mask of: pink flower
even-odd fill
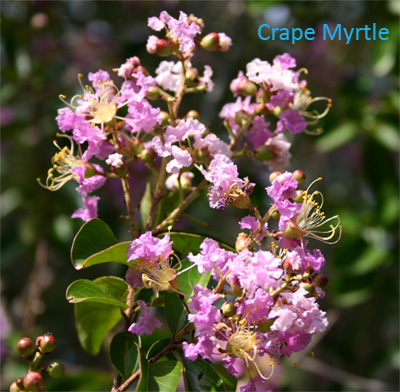
[[[151,231],[148,231],[140,236],[140,237],[132,241],[128,249],[127,250],[128,262],[142,258],[142,259],[146,259],[152,262],[156,261],[161,255],[165,260],[167,260],[172,251],[172,242],[170,241],[169,234],[167,234],[161,239],[152,235]]]
[[[128,331],[134,334],[141,336],[144,334],[151,335],[156,327],[161,329],[162,325],[161,321],[156,318],[149,315],[150,308],[146,306],[145,302],[141,300],[138,300],[137,303],[144,312],[140,315],[138,323],[133,323],[128,329]]]
[[[84,207],[77,210],[73,213],[71,217],[74,218],[79,218],[86,222],[92,219],[97,217],[97,208],[98,200],[101,199],[97,196],[88,197],[85,195],[83,195],[84,205]]]
[[[279,116],[279,120],[277,124],[277,132],[282,132],[286,129],[293,134],[301,133],[306,129],[308,124],[303,116],[299,112],[298,110],[292,109],[287,109],[289,110],[282,111]]]

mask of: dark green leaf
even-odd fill
[[[207,391],[209,392],[226,391],[225,387],[220,377],[209,363],[204,360],[200,358],[194,361],[189,360],[182,355],[182,359],[186,369],[185,374],[185,381],[187,386],[187,390],[199,392]]]
[[[117,306],[122,309],[126,309],[128,307],[124,299],[128,285],[124,279],[112,276],[105,276],[92,281],[85,279],[78,280],[74,282],[67,288],[66,297],[70,303],[91,302],[95,302]]]
[[[74,266],[77,270],[84,268],[84,263],[87,258],[112,246],[118,243],[117,239],[109,227],[109,226],[99,219],[95,218],[85,223],[79,230],[74,239],[71,251],[71,259]]]
[[[234,376],[228,373],[228,372],[224,366],[220,364],[210,364],[217,373],[223,382],[225,387],[226,391],[236,391],[237,383],[237,378]]]
[[[351,141],[357,134],[357,128],[355,124],[351,122],[345,122],[340,125],[328,133],[318,138],[316,145],[317,148],[320,153],[325,153],[336,149]]]
[[[172,211],[176,208],[177,208],[180,203],[181,200],[178,192],[172,192],[162,199],[161,200],[158,207],[155,222],[154,220],[155,225],[159,223],[169,216]]]
[[[176,360],[168,360],[150,364],[142,358],[141,363],[141,369],[142,375],[135,392],[175,392],[177,388],[182,372],[182,368],[181,363]]]
[[[191,296],[193,293],[193,287],[198,284],[204,287],[206,287],[210,279],[210,274],[209,272],[202,274],[199,273],[196,266],[194,267],[179,275],[178,274],[179,286],[179,291],[187,295]],[[182,261],[182,270],[183,270],[194,264],[187,259]]]
[[[102,303],[90,302],[75,303],[75,314],[76,326],[79,340],[83,348],[91,355],[97,355],[100,350],[102,342],[107,335],[122,318],[121,308],[111,305],[107,305]]]
[[[125,379],[132,375],[136,369],[138,365],[138,336],[130,333],[121,332],[115,335],[111,343],[110,349],[110,353],[111,361],[116,371]]]
[[[165,315],[167,323],[172,333],[175,334],[181,330],[187,322],[187,317],[188,313],[182,301],[176,293],[171,293],[165,292]]]
[[[131,242],[128,241],[126,242],[119,243],[110,247],[87,258],[83,263],[82,268],[84,268],[103,263],[112,262],[124,264],[130,266],[134,264],[134,261],[127,263],[127,256],[126,252]]]

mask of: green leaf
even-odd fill
[[[199,273],[196,266],[193,267],[178,276],[179,284],[179,291],[187,295],[191,296],[193,293],[193,287],[199,284],[204,287],[206,287],[210,279],[210,272],[202,274]],[[182,261],[182,270],[183,270],[194,264],[187,259]]]
[[[182,368],[181,363],[176,360],[170,360],[153,363],[149,363],[142,359],[141,362],[141,371],[142,375],[135,392],[175,392],[177,388],[182,372]]]
[[[237,385],[237,378],[229,373],[223,365],[215,363],[211,364],[211,365],[223,382],[223,383],[225,387],[226,391],[236,391]]]
[[[85,279],[78,280],[74,282],[67,288],[66,297],[70,303],[93,302],[101,303],[116,306],[122,309],[126,309],[127,307],[124,296],[125,296],[128,286],[127,282],[120,278],[112,276],[104,276],[92,281]]]
[[[104,250],[87,258],[84,262],[82,268],[89,267],[98,264],[110,262],[120,263],[129,266],[134,265],[134,261],[127,263],[127,250],[131,242],[127,241],[125,242],[119,243]]]
[[[207,392],[228,391],[225,387],[223,382],[220,377],[210,364],[204,360],[200,358],[194,361],[188,359],[181,355],[184,364],[186,369],[184,374],[185,378],[186,390],[198,392],[209,391]]]
[[[138,366],[138,336],[134,334],[122,332],[114,336],[110,346],[110,353],[111,361],[116,371],[125,379],[126,379],[134,373]]]
[[[328,133],[318,138],[316,145],[317,148],[320,153],[325,153],[336,149],[349,142],[356,137],[357,133],[357,128],[355,124],[350,122],[342,124]]]
[[[71,253],[71,259],[74,266],[78,270],[86,267],[84,264],[86,259],[93,255],[106,249],[118,243],[117,239],[109,227],[109,226],[99,219],[95,218],[85,223],[80,229],[74,238]]]
[[[188,313],[182,301],[176,293],[172,293],[166,292],[165,295],[165,315],[167,323],[172,333],[175,334],[181,330],[187,322],[187,317]]]
[[[160,223],[166,218],[167,218],[174,209],[177,208],[181,201],[180,197],[178,192],[170,192],[166,197],[162,198],[157,209],[157,213],[156,218],[154,221],[154,226],[159,223]]]
[[[83,302],[75,304],[75,317],[78,336],[80,342],[85,351],[92,355],[97,355],[99,352],[103,341],[108,334],[122,318],[121,309],[118,307],[101,303],[91,302]]]
[[[200,246],[206,237],[201,235],[192,233],[184,232],[175,232],[171,231],[170,234],[170,238],[173,242],[173,248],[177,251],[186,255],[190,252],[196,254],[200,252]],[[221,248],[234,252],[235,252],[235,249],[228,245],[219,241],[218,241]]]
[[[140,203],[140,213],[142,225],[143,230],[144,230],[150,211],[152,203],[152,197],[153,199],[152,193],[151,184],[149,181],[146,186],[145,193],[144,193]]]

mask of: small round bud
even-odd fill
[[[304,199],[305,191],[299,190],[297,190],[296,193],[297,197],[292,200],[295,202],[300,204],[303,203]]]
[[[10,386],[9,388],[9,392],[19,392],[22,390],[17,386],[16,382],[13,382]]]
[[[198,112],[196,110],[192,110],[190,111],[186,114],[186,118],[190,118],[198,120],[200,116]]]
[[[149,163],[153,162],[157,155],[156,151],[154,149],[150,148],[146,148],[139,154],[138,158],[147,163]]]
[[[38,337],[36,341],[36,345],[39,351],[43,354],[52,352],[56,347],[57,343],[56,340],[53,335],[49,334],[45,334],[45,335]]]
[[[147,91],[146,95],[148,99],[153,100],[157,100],[161,98],[161,96],[159,88],[155,86],[151,86]]]
[[[225,316],[229,317],[233,316],[236,312],[236,308],[234,302],[226,302],[221,306],[221,310],[222,312]]]
[[[213,51],[218,50],[220,38],[218,33],[212,32],[214,33],[210,33],[204,37],[203,38],[200,44],[202,48],[209,51]]]
[[[118,166],[111,165],[111,171],[116,175],[119,177],[123,177],[126,175],[127,171],[128,168],[126,163],[124,161],[123,164]]]
[[[59,378],[63,376],[65,372],[65,368],[64,364],[57,362],[53,362],[55,363],[52,363],[48,366],[47,371],[50,376],[54,378]]]
[[[299,237],[299,233],[298,229],[297,229],[293,226],[292,225],[288,225],[286,229],[283,234],[285,237],[290,238],[297,238]]]
[[[30,338],[26,337],[23,337],[25,338],[20,339],[17,344],[17,348],[20,354],[24,357],[28,357],[34,353],[35,349],[34,343],[33,342]]]
[[[256,150],[256,158],[261,161],[267,161],[273,158],[275,154],[266,146],[265,145],[258,147]]]
[[[161,126],[165,126],[169,124],[170,115],[166,112],[164,111],[160,111],[158,118],[162,119],[161,120]]]
[[[235,243],[235,248],[238,253],[247,248],[248,243],[249,245],[250,239],[247,234],[243,233],[239,233]]]
[[[300,186],[306,180],[306,176],[304,172],[301,170],[295,170],[292,174],[293,179],[295,179],[298,183]]]
[[[306,296],[307,297],[312,297],[315,291],[315,287],[312,283],[306,282],[301,282],[299,286],[300,287],[305,289],[308,293]]]
[[[35,371],[30,372],[24,376],[23,380],[24,388],[28,391],[39,391],[40,389],[43,385],[43,379],[41,374]]]
[[[271,320],[265,321],[260,322],[257,326],[258,330],[262,333],[266,333],[270,331],[270,328],[275,321],[275,319]]]
[[[313,279],[315,286],[316,286],[320,288],[324,288],[327,284],[328,283],[328,279],[326,275],[324,274],[318,274],[314,277],[314,281]]]
[[[239,86],[240,93],[243,95],[249,96],[253,96],[256,94],[257,90],[257,86],[252,82],[248,80],[247,80]]]
[[[276,210],[271,214],[271,216],[274,220],[279,221],[280,217],[280,213]]]
[[[196,69],[194,68],[188,68],[186,71],[186,80],[193,81],[198,77],[198,73]]]
[[[272,183],[275,178],[282,174],[280,171],[275,171],[271,173],[269,177],[269,181]]]
[[[171,48],[168,44],[168,42],[164,39],[158,39],[156,45],[156,49],[155,54],[159,55],[160,56],[167,56],[171,54]]]
[[[139,138],[136,137],[136,136],[132,136],[127,140],[126,141],[126,148],[124,148],[124,151],[130,156],[135,156],[139,154],[143,151],[144,148],[142,143]]]
[[[233,200],[229,201],[229,205],[230,204],[235,207],[241,209],[249,209],[253,206],[252,205],[249,195],[245,193],[241,193],[240,195],[236,196],[235,196]]]
[[[15,381],[16,386],[21,389],[24,389],[23,377],[22,379],[21,377],[19,378]]]
[[[249,114],[244,111],[241,110],[237,112],[235,116],[235,120],[236,124],[240,125],[241,127],[249,118]]]

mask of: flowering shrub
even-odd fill
[[[291,144],[284,134],[319,133],[320,129],[312,127],[329,111],[331,100],[324,97],[313,98],[302,75],[307,73],[305,69],[296,70],[296,60],[286,53],[275,57],[271,63],[256,58],[229,84],[236,101],[221,108],[220,116],[228,134],[227,142],[220,138],[200,121],[201,115],[194,109],[183,115],[179,109],[185,95],[213,91],[212,68],[206,65],[202,75],[192,64],[192,57],[203,50],[226,52],[233,42],[223,32],[203,35],[203,20],[181,12],[177,20],[164,11],[157,17],[149,18],[148,25],[161,36],[150,35],[146,47],[149,53],[161,56],[172,56],[176,61],[162,61],[152,77],[137,57],[130,58],[115,71],[121,81],[116,83],[107,71],[100,70],[87,76],[90,85],[84,85],[82,74],[78,78],[83,91],[68,102],[66,96],[59,96],[66,106],[58,110],[56,121],[61,132],[55,156],[43,187],[55,191],[71,180],[78,182],[76,190],[82,197],[82,206],[71,215],[85,222],[74,239],[71,255],[75,269],[80,269],[106,262],[122,263],[128,267],[125,278],[103,276],[91,281],[84,279],[73,282],[67,289],[67,301],[74,303],[78,335],[84,349],[94,355],[98,353],[105,337],[123,319],[122,331],[114,336],[109,351],[116,373],[112,391],[125,391],[136,381],[138,390],[175,391],[182,376],[186,390],[235,390],[237,379],[245,370],[250,378],[241,391],[265,390],[280,358],[305,349],[315,333],[323,332],[328,324],[325,312],[320,310],[317,300],[325,295],[326,276],[320,273],[325,261],[320,249],[312,249],[309,238],[334,244],[341,236],[339,216],[326,218],[322,210],[324,196],[313,187],[317,179],[305,189],[300,188],[307,178],[302,170],[284,171],[289,165]],[[247,211],[238,224],[242,230],[233,246],[196,234],[173,230],[174,226],[190,204],[206,191],[211,209],[227,209],[229,205]],[[119,178],[128,216],[132,241],[119,242],[107,224],[97,218],[100,199],[96,192],[111,178]],[[262,184],[272,203],[266,208],[252,204],[251,195],[256,185],[248,177],[242,178],[234,161],[239,157],[260,161],[271,171],[268,184]],[[130,177],[135,177],[135,163],[142,161],[150,171],[157,171],[157,181],[148,187],[140,205],[133,205]],[[315,101],[326,101],[326,108],[320,113],[311,107]],[[161,201],[173,197],[172,206]],[[68,145],[61,147],[61,139],[68,139]],[[161,104],[166,105],[169,111],[160,110]]]

